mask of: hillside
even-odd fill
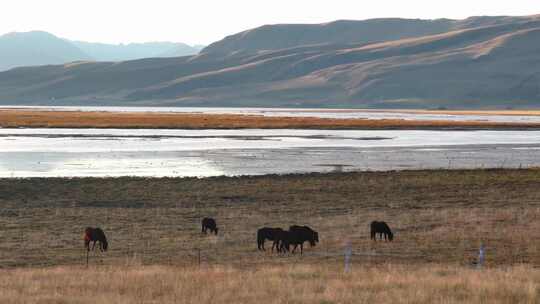
[[[302,45],[347,44],[361,44],[402,39],[407,38],[438,34],[454,30],[484,26],[490,26],[521,21],[522,17],[471,17],[464,20],[439,19],[433,20],[388,18],[384,19],[373,19],[356,21],[352,20],[343,20],[322,24],[288,24],[268,25],[253,29],[229,36],[222,40],[214,43],[205,48],[203,52],[208,53],[225,54],[233,52],[254,52],[290,48]]]
[[[0,104],[158,105],[352,107],[422,107],[477,108],[538,107],[540,102],[540,20],[537,16],[525,17],[476,17],[459,21],[445,20],[428,21],[388,19],[355,22],[343,21],[320,25],[299,26],[311,34],[299,35],[302,39],[295,39],[295,25],[268,26],[231,36],[204,49],[199,55],[175,58],[148,59],[115,63],[82,63],[36,68],[22,68],[0,73]],[[349,29],[335,29],[357,23],[356,33],[369,32],[371,36],[355,34]],[[266,44],[253,41],[273,41],[275,50]],[[352,36],[360,37],[353,42]]]

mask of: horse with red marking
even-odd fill
[[[95,249],[96,243],[99,243],[99,248],[101,252],[103,252],[107,251],[108,247],[108,242],[106,237],[102,229],[98,228],[87,227],[85,230],[84,237],[85,248],[87,249],[87,252]],[[93,243],[92,249],[90,249],[90,242],[94,242]]]

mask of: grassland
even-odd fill
[[[486,263],[491,266],[525,264],[540,266],[540,170],[414,171],[367,173],[349,173],[198,179],[93,178],[71,179],[0,179],[0,263],[1,267],[83,265],[82,230],[87,226],[99,226],[105,229],[110,239],[110,250],[107,254],[91,256],[92,262],[107,265],[119,265],[130,261],[143,265],[165,264],[183,266],[200,264],[242,267],[263,264],[288,264],[298,262],[334,262],[342,259],[343,243],[351,239],[354,250],[353,262],[363,264],[384,263],[470,265],[475,259],[481,241],[486,247]],[[276,226],[287,227],[292,224],[306,224],[318,230],[321,236],[321,245],[307,250],[303,257],[286,255],[281,257],[256,251],[255,232],[261,226]],[[369,222],[376,219],[387,221],[396,232],[394,243],[374,243],[369,240]],[[215,217],[221,230],[218,236],[201,236],[200,219],[205,216]]]
[[[200,268],[187,268],[156,266],[143,267],[137,266],[91,267],[87,269],[79,267],[58,267],[47,269],[0,270],[0,303],[99,303],[103,304],[162,303],[379,303],[514,303],[538,303],[539,297],[540,271],[521,266],[502,269],[489,269],[480,271],[469,268],[433,265],[417,267],[400,265],[353,266],[352,273],[344,274],[342,266],[337,264],[323,265],[296,264],[289,266],[261,266],[250,270],[219,266]]]
[[[537,303],[540,299],[540,219],[540,169],[521,170],[450,170],[316,174],[279,176],[198,178],[148,178],[0,179],[0,303],[276,303],[456,303],[460,302],[489,303]],[[307,224],[319,231],[321,242],[317,247],[305,249],[304,256],[256,251],[255,231],[262,226],[286,226],[291,224]],[[85,268],[82,233],[85,226],[100,226],[107,232],[111,250],[104,254],[91,253],[89,269]],[[369,238],[369,221],[386,220],[395,231],[394,243],[372,242]],[[200,218],[209,215],[217,219],[220,230],[219,236],[205,236],[200,233]],[[353,273],[343,274],[343,245],[349,239],[353,247]],[[473,267],[480,242],[486,247],[486,268],[480,272]]]
[[[211,129],[274,128],[313,129],[447,129],[540,129],[540,123],[508,123],[477,121],[444,121],[432,120],[428,121],[391,119],[372,120],[358,119],[337,119],[306,117],[267,117],[254,115],[183,113],[148,113],[126,112],[93,112],[4,109],[0,111],[0,127],[5,128],[25,127],[30,128],[153,128]]]

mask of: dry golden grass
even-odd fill
[[[279,128],[314,129],[318,128],[331,129],[429,129],[452,128],[487,129],[499,128],[514,129],[540,128],[540,123],[504,123],[473,121],[468,122],[448,121],[420,121],[393,119],[375,120],[353,119],[333,119],[306,117],[267,117],[252,115],[213,114],[158,113],[112,112],[43,111],[37,110],[23,110],[5,109],[0,111],[0,127],[6,128],[15,127],[25,127],[36,128],[40,127],[57,128],[171,128],[204,129]]]
[[[540,271],[524,266],[500,269],[489,269],[477,270],[465,267],[430,265],[418,267],[390,264],[366,266],[353,266],[352,271],[346,275],[341,264],[326,264],[308,265],[300,263],[287,266],[262,266],[251,269],[242,269],[231,267],[189,267],[185,268],[158,266],[143,267],[137,266],[94,267],[88,269],[77,267],[61,267],[41,269],[0,270],[0,303],[116,303],[239,303],[437,303],[539,303]]]

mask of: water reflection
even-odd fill
[[[540,132],[536,131],[365,131],[298,130],[136,130],[0,129],[0,177],[109,176],[190,176],[248,175],[364,170],[385,170],[439,168],[516,167],[540,166]]]
[[[30,152],[22,153],[0,153],[0,177],[82,177],[87,176],[98,177],[141,176],[154,177],[177,176],[188,176],[203,177],[225,175],[223,171],[209,160],[199,157],[195,157],[188,155],[172,155],[173,153],[74,153],[64,153],[46,152],[34,153]]]

